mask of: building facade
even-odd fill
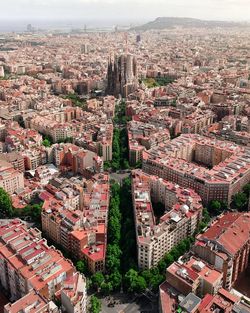
[[[76,272],[72,262],[64,258],[61,252],[53,247],[48,246],[46,240],[42,238],[41,233],[37,228],[28,228],[24,223],[17,219],[10,221],[5,221],[0,224],[0,283],[2,287],[10,296],[11,303],[17,301],[16,303],[5,306],[5,312],[19,312],[20,307],[25,311],[38,307],[35,312],[58,312],[55,306],[51,302],[56,294],[61,299],[62,305],[67,313],[75,312],[82,313],[86,313],[86,282],[85,277]],[[74,311],[73,306],[82,308]],[[18,311],[14,308],[18,308]]]
[[[202,210],[201,199],[198,194],[191,190],[182,188],[172,183],[163,180],[155,176],[148,175],[139,170],[132,171],[132,195],[134,210],[135,225],[136,229],[138,264],[139,268],[146,269],[156,266],[163,257],[168,252],[181,241],[194,233],[202,217]],[[154,214],[153,206],[159,203],[163,206],[165,212],[158,220]]]

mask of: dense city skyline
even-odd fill
[[[0,313],[112,313],[116,312],[133,313],[206,313],[211,312],[250,313],[250,35],[249,0],[189,0],[126,0],[2,0],[0,15]]]

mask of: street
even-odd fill
[[[121,185],[123,180],[124,179],[130,176],[130,172],[122,173],[114,172],[116,173],[111,173],[110,176],[111,181],[112,179],[114,180]]]
[[[100,299],[102,304],[102,313],[143,313],[141,312],[148,313],[157,313],[158,311],[158,302],[153,302],[151,301],[146,297],[144,295],[132,298],[128,295],[119,293],[120,294],[117,294]],[[109,306],[109,303],[116,303],[113,307]]]

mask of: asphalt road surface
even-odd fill
[[[143,296],[139,296],[139,297],[133,299],[127,295],[125,294],[118,294],[111,296],[112,300],[105,298],[101,299],[102,305],[102,313],[154,313],[158,313],[158,301],[154,302],[154,303],[150,301],[147,297]],[[107,305],[112,301],[119,302],[119,304],[115,304],[114,308]]]
[[[124,179],[130,176],[130,173],[121,173],[115,172],[117,173],[111,173],[110,175],[110,179],[112,179],[116,181],[117,183],[122,184],[123,179]]]

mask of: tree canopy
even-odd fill
[[[82,260],[78,260],[80,261],[77,261],[76,266],[77,271],[78,271],[83,274],[86,274],[88,271],[88,269],[86,261]]]
[[[231,206],[234,210],[235,209],[239,211],[243,211],[247,210],[248,204],[248,198],[247,194],[243,192],[239,192],[232,197],[232,201]]]
[[[91,296],[90,301],[90,312],[93,313],[100,313],[101,311],[101,303],[99,299],[95,296],[93,296],[95,295]]]
[[[37,223],[41,223],[41,214],[43,202],[40,203],[28,204],[27,205],[25,208],[21,209],[16,209],[13,211],[13,215],[20,218],[29,217],[31,218],[33,222]]]
[[[209,203],[208,207],[209,211],[212,216],[216,216],[221,214],[223,211],[228,210],[228,207],[226,203],[222,201],[217,200],[213,200]]]
[[[145,291],[146,287],[147,287],[145,279],[143,276],[139,275],[137,271],[133,269],[130,269],[125,275],[124,280],[125,286],[126,286],[128,291],[131,292],[137,292],[139,293]]]
[[[105,280],[104,276],[101,272],[97,272],[93,275],[92,276],[92,283],[94,287],[95,287],[98,291],[99,287],[100,289]]]
[[[44,139],[42,143],[44,145],[42,146],[49,147],[51,146],[51,143],[47,138],[45,139]]]
[[[13,211],[11,199],[9,195],[4,189],[0,187],[0,218],[11,218],[13,215]]]

